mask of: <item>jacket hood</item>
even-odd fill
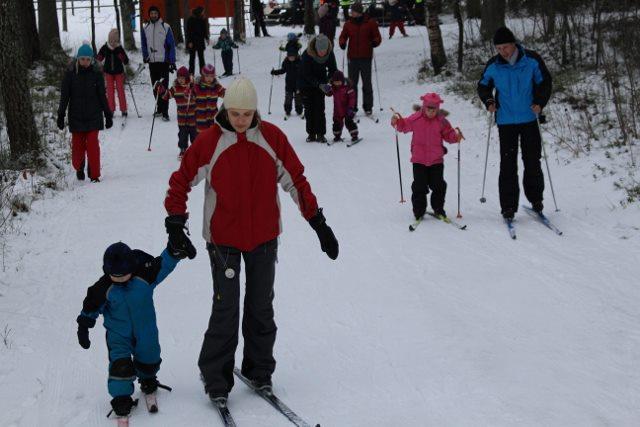
[[[323,57],[319,57],[317,53],[316,46],[315,48],[316,37],[314,37],[309,43],[307,48],[307,52],[312,58],[316,63],[323,64],[328,60],[333,49],[333,44],[329,40],[329,46],[327,50],[328,54]]]

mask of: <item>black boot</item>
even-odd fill
[[[317,140],[315,135],[311,134],[310,133],[306,139],[306,142],[315,142]]]
[[[218,406],[225,407],[227,402],[228,397],[228,393],[226,392],[209,392],[208,395],[210,399],[214,404]]]
[[[149,378],[139,378],[138,381],[139,382],[141,391],[145,394],[151,394],[155,392],[156,392],[159,383],[156,376],[153,377]]]
[[[542,213],[543,209],[543,204],[541,201],[539,202],[532,203],[532,209],[537,212],[540,213]]]
[[[125,417],[129,415],[133,406],[135,404],[131,396],[117,396],[111,400],[111,404],[114,412],[118,417]]]

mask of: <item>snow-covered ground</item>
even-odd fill
[[[609,183],[593,181],[588,161],[550,162],[561,212],[554,212],[549,189],[545,191],[548,216],[565,232],[560,238],[521,212],[517,218],[518,240],[511,241],[499,215],[497,182],[499,156],[495,128],[489,155],[486,204],[479,204],[487,127],[486,116],[468,101],[444,93],[444,84],[417,83],[414,76],[423,52],[417,28],[411,27],[410,38],[385,39],[376,53],[382,99],[379,125],[363,118],[359,126],[365,141],[351,148],[305,143],[304,122],[297,117],[283,122],[284,78],[274,79],[272,115],[267,114],[271,67],[276,65],[278,43],[289,29],[272,28],[275,38],[252,39],[240,49],[242,72],[257,85],[262,116],[283,128],[306,167],[306,174],[341,245],[340,257],[334,263],[321,252],[315,235],[287,196],[282,197],[284,227],[276,283],[276,318],[279,328],[276,350],[275,392],[309,422],[330,426],[640,426],[640,289],[640,245],[638,208],[611,209]],[[156,121],[152,152],[147,151],[153,105],[150,85],[134,85],[142,120],[132,114],[124,131],[117,117],[113,129],[101,133],[103,183],[76,182],[69,166],[70,190],[33,204],[33,212],[19,220],[21,233],[7,238],[0,289],[0,426],[108,426],[107,353],[101,321],[91,330],[92,348],[83,351],[76,342],[76,320],[87,288],[100,276],[103,250],[118,239],[155,254],[166,245],[163,201],[169,176],[176,167],[177,139],[174,104],[171,123]],[[201,389],[196,361],[210,312],[212,289],[209,264],[200,234],[202,190],[194,190],[189,201],[192,229],[199,256],[183,262],[155,293],[163,361],[159,379],[175,390],[159,394],[160,412],[154,416],[136,408],[131,423],[142,426],[219,425],[218,416]],[[466,232],[428,218],[414,234],[407,230],[412,217],[410,203],[400,204],[394,134],[388,123],[390,106],[405,114],[426,91],[441,92],[453,126],[460,126],[467,139],[462,148],[462,211]],[[289,422],[241,384],[236,384],[228,404],[240,426],[288,426]],[[452,217],[456,212],[456,149],[445,158],[449,188],[446,207]],[[405,199],[410,199],[409,136],[400,136]],[[445,19],[444,33],[451,42],[456,27]],[[68,39],[88,38],[78,31]],[[97,42],[105,41],[107,24]]]

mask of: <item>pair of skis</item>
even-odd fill
[[[346,144],[346,147],[350,147],[357,144],[363,140],[363,138],[358,138],[356,141],[352,140]],[[326,144],[329,146],[331,146],[336,143],[339,142],[344,142],[344,140],[345,139],[341,138],[340,139],[336,141],[332,140],[328,140]]]
[[[376,116],[372,114],[368,115],[362,116],[371,120],[375,123],[379,123],[379,118]],[[358,118],[354,120],[356,121],[355,122],[359,124],[360,123],[360,119]]]
[[[234,374],[261,397],[271,404],[274,408],[288,419],[296,426],[301,427],[313,427],[305,421],[293,411],[273,393],[271,389],[268,390],[255,388],[254,384],[250,380],[243,376],[240,370],[236,367],[234,367]],[[235,427],[236,425],[226,403],[219,403],[214,402],[223,422],[226,427]],[[317,423],[315,427],[321,427]]]
[[[148,394],[144,394],[144,397],[147,409],[149,413],[158,413],[158,408],[156,392]],[[116,417],[117,427],[129,427],[129,421],[130,415],[120,417]],[[134,402],[133,407],[137,407],[138,403],[138,398]],[[108,418],[113,411],[110,411],[107,416]]]
[[[526,212],[538,222],[555,233],[555,234],[560,236],[564,233],[559,229],[541,212],[536,211],[530,207],[522,205]],[[507,227],[510,237],[514,240],[517,238],[516,231],[513,219],[504,219],[505,223]]]
[[[448,217],[442,215],[438,215],[433,212],[426,212],[426,214],[432,217],[445,223],[453,226],[460,230],[467,230],[467,224],[461,224],[456,221],[451,219]],[[423,216],[408,226],[410,231],[415,231],[422,222],[425,216]]]

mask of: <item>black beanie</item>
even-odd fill
[[[514,34],[508,28],[504,27],[499,27],[494,35],[493,40],[494,45],[504,44],[509,43],[514,43],[516,42]]]

